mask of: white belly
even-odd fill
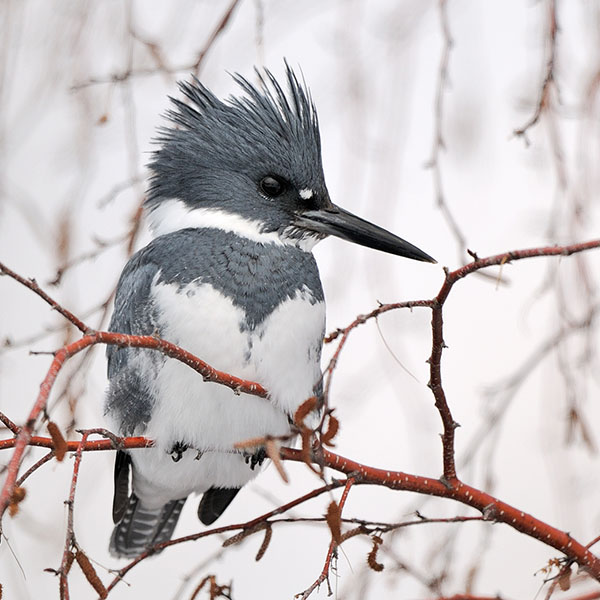
[[[218,384],[204,382],[198,373],[176,360],[167,359],[151,389],[157,401],[145,434],[156,442],[156,448],[132,453],[136,469],[136,493],[161,502],[164,494],[169,499],[183,497],[193,491],[202,492],[213,486],[236,487],[243,485],[255,475],[239,454],[232,453],[236,442],[266,435],[284,435],[290,430],[288,418],[304,400],[310,396],[321,375],[319,357],[324,330],[325,310],[323,302],[311,303],[309,292],[298,292],[295,297],[284,301],[254,331],[243,331],[245,312],[208,284],[192,284],[177,293],[177,286],[160,284],[154,288],[154,297],[163,329],[162,337],[181,346],[216,368],[242,378],[258,382],[270,392],[268,400],[243,394],[237,396],[230,389]],[[179,462],[174,462],[168,452],[177,441],[191,446]],[[199,450],[203,457],[195,461]]]

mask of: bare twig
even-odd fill
[[[92,331],[87,325],[69,311],[63,307],[40,288],[34,279],[27,279],[19,275],[0,262],[0,274],[7,275],[32,291],[40,297],[46,302],[55,310],[63,316],[69,321],[78,329],[85,334]]]
[[[548,0],[548,51],[549,55],[546,64],[545,72],[539,97],[533,114],[524,125],[514,130],[513,135],[523,137],[526,144],[530,144],[526,134],[528,130],[537,124],[542,114],[548,107],[550,99],[550,94],[555,82],[556,42],[558,29],[556,0]]]
[[[331,586],[329,580],[329,574],[333,557],[336,550],[340,542],[339,535],[332,530],[332,538],[330,542],[322,572],[309,588],[297,595],[301,600],[305,600],[326,580],[328,587],[328,595],[332,595]],[[355,481],[353,477],[349,477],[346,482],[342,496],[338,505],[333,502],[329,507],[336,506],[337,518],[339,520],[351,487]],[[332,527],[330,523],[330,528]]]
[[[209,36],[206,43],[198,53],[192,62],[172,67],[163,64],[150,68],[140,68],[136,69],[131,66],[123,71],[114,73],[107,77],[102,77],[92,78],[72,86],[72,91],[77,91],[94,85],[123,83],[131,79],[139,77],[152,76],[159,72],[163,73],[172,74],[184,72],[192,72],[197,75],[199,75],[204,59],[219,38],[226,29],[236,8],[241,2],[241,0],[234,0],[224,12],[221,18]],[[150,42],[146,41],[144,43],[147,47]]]
[[[66,502],[67,508],[67,529],[65,539],[65,543],[61,565],[58,571],[59,577],[59,588],[61,600],[69,600],[68,572],[73,559],[72,558],[73,550],[76,546],[73,517],[74,515],[74,505],[76,489],[80,466],[83,453],[83,449],[87,440],[89,433],[84,433],[81,440],[81,444],[77,450],[74,465],[69,496]]]
[[[593,578],[600,582],[600,559],[566,532],[561,531],[510,505],[484,492],[457,480],[451,488],[446,481],[413,475],[403,472],[391,471],[370,467],[321,448],[319,459],[323,465],[353,477],[358,477],[357,484],[374,484],[383,485],[391,489],[399,489],[418,492],[440,497],[451,498],[479,510],[487,520],[505,523],[516,530],[555,548],[586,569]],[[285,459],[303,462],[301,451],[292,449],[282,449],[282,455]]]
[[[205,381],[218,382],[225,384],[237,393],[246,393],[261,397],[267,397],[267,391],[258,384],[235,377],[217,370],[188,352],[169,342],[149,336],[135,336],[106,332],[94,332],[84,336],[79,340],[62,348],[55,353],[54,358],[46,376],[40,387],[40,392],[36,401],[31,410],[26,424],[21,429],[15,441],[15,450],[8,467],[8,472],[0,497],[0,517],[4,512],[9,503],[17,476],[20,463],[40,413],[44,410],[53,386],[60,371],[67,360],[83,350],[96,344],[111,344],[123,347],[132,347],[152,349],[157,350],[170,357],[179,360],[200,373]]]
[[[346,484],[346,481],[339,481],[335,480],[331,483],[315,489],[310,492],[260,516],[245,523],[226,526],[215,528],[195,534],[167,541],[157,545],[149,549],[118,571],[115,578],[106,589],[110,592],[117,584],[121,582],[126,574],[138,564],[149,556],[169,546],[196,540],[211,536],[216,534],[239,530],[244,531],[260,531],[265,527],[258,527],[263,525],[273,516],[284,513],[290,509],[322,494],[342,486]]]
[[[366,321],[394,308],[426,307],[432,309],[432,353],[430,359],[431,388],[444,426],[443,441],[444,478],[436,480],[406,473],[373,468],[332,453],[321,447],[314,449],[314,460],[321,470],[326,467],[345,473],[348,477],[345,492],[336,510],[340,511],[352,483],[382,485],[392,489],[405,490],[456,500],[481,511],[483,519],[502,522],[559,550],[572,562],[576,562],[588,571],[591,576],[600,581],[600,560],[585,547],[565,533],[459,480],[454,465],[454,423],[441,382],[441,355],[443,347],[443,306],[455,284],[470,274],[490,266],[528,258],[546,256],[566,256],[600,247],[600,239],[584,243],[518,250],[476,260],[453,271],[448,271],[436,297],[430,300],[383,305],[368,314],[359,317],[345,329],[332,335],[331,340],[341,334],[336,360],[351,331]],[[45,407],[57,375],[65,362],[79,352],[96,344],[113,344],[117,346],[154,349],[195,369],[207,380],[227,385],[235,391],[266,397],[267,393],[260,385],[217,371],[196,357],[168,342],[148,336],[135,336],[104,332],[91,332],[56,352],[37,399],[24,426],[13,432],[16,437],[1,441],[0,448],[14,448],[0,502],[0,508],[4,511],[14,493],[18,470],[25,447],[32,444],[55,448],[52,438],[36,438],[32,436],[38,416]],[[334,482],[242,525],[220,528],[166,542],[151,549],[121,570],[109,588],[113,588],[123,575],[146,557],[165,547],[214,534],[239,529],[246,535],[268,527],[270,517],[342,484]],[[86,440],[91,431],[79,442],[66,442],[67,451],[76,448],[79,457],[84,451],[124,447],[143,447],[152,443],[144,438],[115,438],[93,442]],[[306,462],[305,451],[282,448],[281,454],[284,459]],[[331,544],[323,573],[327,578],[335,546]],[[38,287],[24,284],[51,304],[54,300],[41,294]],[[49,453],[34,468],[51,459]],[[103,429],[92,432],[108,435]],[[332,528],[332,538],[336,545],[335,534]],[[68,318],[63,309],[59,312]]]

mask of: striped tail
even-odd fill
[[[171,501],[163,506],[156,509],[149,509],[145,508],[135,494],[131,494],[122,519],[115,526],[110,542],[110,552],[113,556],[131,558],[136,557],[154,545],[170,540],[178,520],[186,498]]]

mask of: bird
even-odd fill
[[[236,447],[236,442],[263,437],[290,435],[294,413],[310,396],[322,394],[321,351],[326,328],[324,294],[312,247],[328,235],[391,254],[431,263],[436,261],[414,245],[332,203],[324,178],[317,111],[305,81],[286,61],[282,83],[267,68],[255,69],[254,83],[239,74],[232,74],[238,93],[221,100],[195,77],[178,84],[183,98],[171,98],[165,126],[159,127],[149,167],[150,178],[143,206],[153,239],[127,261],[118,283],[109,331],[135,335],[153,335],[178,345],[219,370],[261,384],[268,392],[268,398],[236,393],[223,385],[207,381],[187,366],[150,349],[107,346],[108,384],[103,411],[114,432],[121,436],[144,436],[154,441],[152,448],[117,450],[114,471],[113,530],[109,548],[112,555],[131,559],[170,539],[187,497],[201,493],[197,516],[204,525],[211,525],[264,466],[265,450],[261,447],[251,454]]]

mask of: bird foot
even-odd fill
[[[267,456],[265,447],[261,447],[254,452],[255,453],[243,452],[242,454],[247,465],[249,465],[251,470],[255,469],[257,465],[261,467],[263,463]]]
[[[188,445],[182,442],[176,442],[171,448],[168,452],[170,454],[173,461],[176,462],[180,461],[182,459],[183,455],[189,447]]]

